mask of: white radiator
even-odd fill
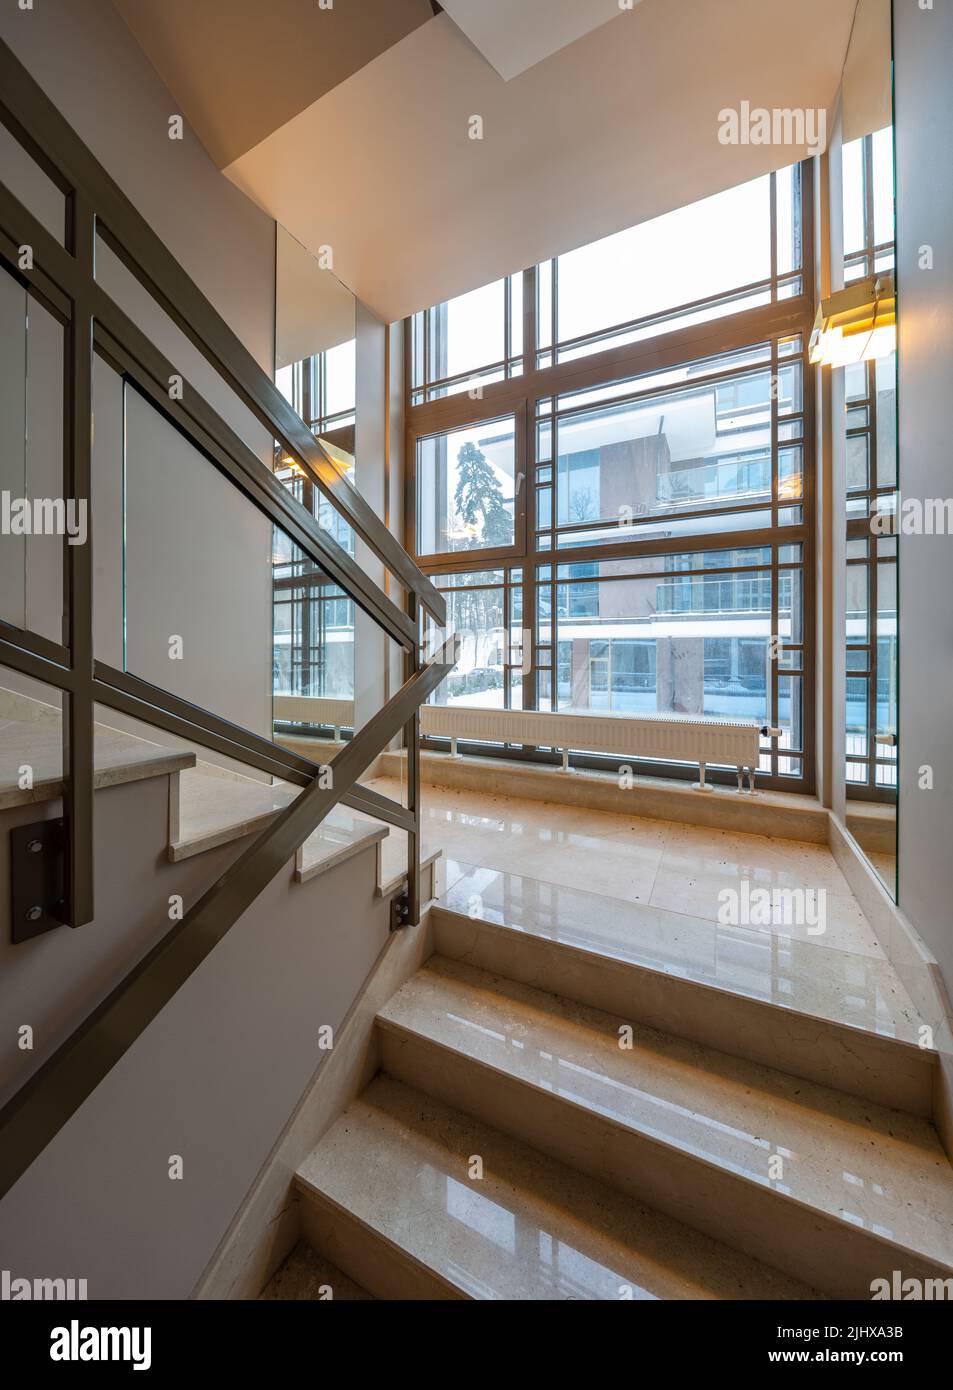
[[[759,762],[761,728],[757,723],[713,717],[684,715],[629,716],[508,710],[425,704],[420,710],[422,734],[449,738],[454,757],[458,738],[553,747],[562,750],[564,771],[569,771],[569,749],[637,758],[641,757],[699,763],[699,789],[708,789],[704,774],[707,763],[735,766],[740,788],[744,769],[748,770],[750,787]]]
[[[307,723],[334,727],[334,739],[338,741],[341,727],[353,728],[354,704],[353,700],[302,695],[276,695],[273,700],[273,716],[275,720],[299,723]]]

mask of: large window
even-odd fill
[[[448,597],[449,621],[462,635],[461,663],[436,697],[439,702],[588,713],[677,713],[753,719],[782,733],[761,739],[764,783],[806,791],[813,787],[813,375],[805,371],[805,346],[813,318],[813,283],[800,238],[810,186],[795,166],[578,250],[419,315],[407,326],[413,371],[408,397],[413,482],[408,543]],[[545,750],[508,749],[512,756],[548,756]],[[689,768],[663,764],[661,770],[687,777]]]
[[[537,707],[561,712],[674,713],[753,719],[782,729],[779,767],[773,768],[770,742],[765,742],[762,769],[800,776],[803,751],[803,550],[800,544],[674,554],[645,554],[587,564],[564,563],[537,567]]]

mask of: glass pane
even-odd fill
[[[881,488],[895,486],[897,477],[897,419],[896,396],[896,354],[892,353],[887,356],[877,359],[875,365],[876,415],[876,485]]]
[[[328,349],[325,353],[323,412],[328,426],[332,423],[334,417],[353,413],[356,401],[356,338]]]
[[[505,303],[506,281],[502,279],[434,307],[431,311],[431,346],[429,380],[434,381],[475,371],[501,361],[505,356]]]
[[[452,577],[454,586],[446,591],[449,628],[458,634],[459,646],[458,662],[453,673],[438,688],[432,702],[494,708],[505,708],[506,667],[511,664],[511,638],[506,619],[506,594],[502,571],[459,573]],[[438,586],[443,588],[443,581],[437,579]]]
[[[846,749],[848,759],[865,757],[867,752],[867,678],[848,677],[846,684]],[[862,764],[854,765],[854,780],[866,781],[866,771]]]
[[[844,255],[863,249],[866,244],[864,156],[864,142],[862,137],[844,144],[842,151],[843,217]]]
[[[320,435],[353,425],[356,402],[356,348],[357,326],[355,297],[335,275],[282,227],[278,226],[276,248],[276,384],[308,426]],[[353,436],[341,442],[353,451]]]
[[[560,342],[593,334],[618,324],[652,315],[767,278],[771,269],[770,179],[767,175],[558,257],[558,334]]]
[[[523,349],[523,273],[518,273],[510,278],[510,338],[509,353],[511,357],[520,357]]]
[[[848,564],[846,578],[846,636],[849,643],[865,643],[868,639],[867,615],[868,611],[868,569],[866,564]]]
[[[894,240],[894,172],[893,127],[887,127],[874,133],[871,138],[874,216],[874,244],[881,245]]]
[[[780,276],[801,267],[800,208],[800,167],[794,164],[790,169],[779,171],[776,175],[777,232],[777,271]]]
[[[63,544],[84,545],[88,540],[88,499],[66,498],[64,491],[64,389],[65,339],[63,326],[4,270],[0,272],[0,514],[0,620],[60,643],[63,639]]]
[[[897,733],[898,729],[897,564],[895,560],[879,561],[877,568],[877,638],[876,669],[877,693],[876,726],[878,733]]]
[[[848,491],[865,491],[868,486],[868,461],[869,439],[867,434],[848,436],[846,443],[846,486]]]
[[[52,180],[0,121],[0,167],[3,171],[3,181],[16,198],[35,216],[42,225],[61,245],[65,245],[67,198]]]
[[[426,555],[513,545],[514,538],[515,482],[515,423],[512,415],[470,427],[420,439],[417,446],[417,529],[419,554]]]
[[[771,635],[771,571],[755,570],[739,574],[673,573],[681,557],[646,557],[642,569],[656,572],[640,579],[599,580],[595,565],[572,565],[573,581],[556,584],[556,692],[559,709],[631,713],[672,712],[763,719],[767,717],[769,640]],[[800,632],[800,585],[788,588],[788,629]],[[541,618],[548,617],[548,601],[540,589]],[[796,619],[790,616],[793,604],[797,609]]]
[[[271,523],[135,390],[127,386],[125,396],[125,515],[124,594],[125,670],[265,737],[271,736],[272,642]]]
[[[537,269],[537,343],[540,348],[550,347],[552,340],[552,277],[553,261],[541,262]]]
[[[0,373],[0,489],[11,498],[26,498],[27,293],[4,269],[0,274],[0,349],[3,369]],[[22,534],[14,534],[12,526],[5,525],[0,530],[0,620],[20,628],[25,626],[26,599],[24,565],[26,542]]]
[[[779,771],[782,775],[799,774],[801,769],[798,763],[783,757],[785,749],[803,750],[802,699],[802,677],[783,675],[778,678],[778,726],[784,731],[778,740],[779,760]]]
[[[574,527],[586,522],[616,522],[620,528],[639,517],[771,499],[771,374],[764,371],[711,384],[563,417],[558,422],[557,524]]]

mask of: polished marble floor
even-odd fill
[[[785,839],[708,829],[569,806],[427,785],[422,788],[425,846],[440,846],[446,861],[521,875],[528,878],[709,923],[723,922],[729,906],[723,890],[735,890],[741,912],[745,901],[752,905],[755,890],[804,890],[807,904],[824,905],[823,921],[810,911],[801,923],[786,919],[781,907],[762,924],[756,920],[732,924],[860,956],[884,961],[884,953],[830,851],[824,846]],[[398,796],[398,782],[380,779],[370,784],[389,796]]]

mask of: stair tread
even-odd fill
[[[58,708],[5,689],[0,689],[0,808],[57,798],[63,791],[63,747],[61,714]],[[99,789],[189,769],[196,762],[192,751],[172,749],[96,721],[93,728],[94,788]],[[32,768],[32,785],[28,790],[19,786],[24,764]]]
[[[619,1046],[621,1019],[441,957],[435,957],[397,992],[378,1015],[379,1026],[416,1035],[533,1087],[554,1094],[613,1125],[632,1130],[793,1199],[817,1211],[871,1231],[901,1247],[953,1268],[953,1171],[929,1122],[634,1023],[631,1050]],[[770,1179],[768,1164],[773,1154],[783,1156],[783,1179]]]
[[[266,783],[201,762],[181,775],[179,790],[179,832],[172,846],[172,857],[178,861],[260,830],[299,795],[301,788],[288,782]],[[406,832],[387,825],[366,813],[338,804],[302,845],[295,868],[300,881],[305,881],[356,851],[378,841],[382,842],[379,869],[379,890],[385,894],[395,891],[406,877]],[[439,855],[440,850],[424,843],[421,850],[421,865],[425,866]]]
[[[548,883],[523,875],[448,861],[449,888],[439,903],[445,910],[616,962],[657,971],[918,1047],[923,1020],[890,962],[749,927],[733,927],[666,909]]]
[[[298,1170],[297,1183],[347,1212],[469,1297],[493,1300],[818,1298],[816,1291],[610,1189],[515,1140],[389,1077],[379,1075],[337,1121]],[[483,1177],[471,1179],[469,1165],[473,1154],[483,1158]]]

